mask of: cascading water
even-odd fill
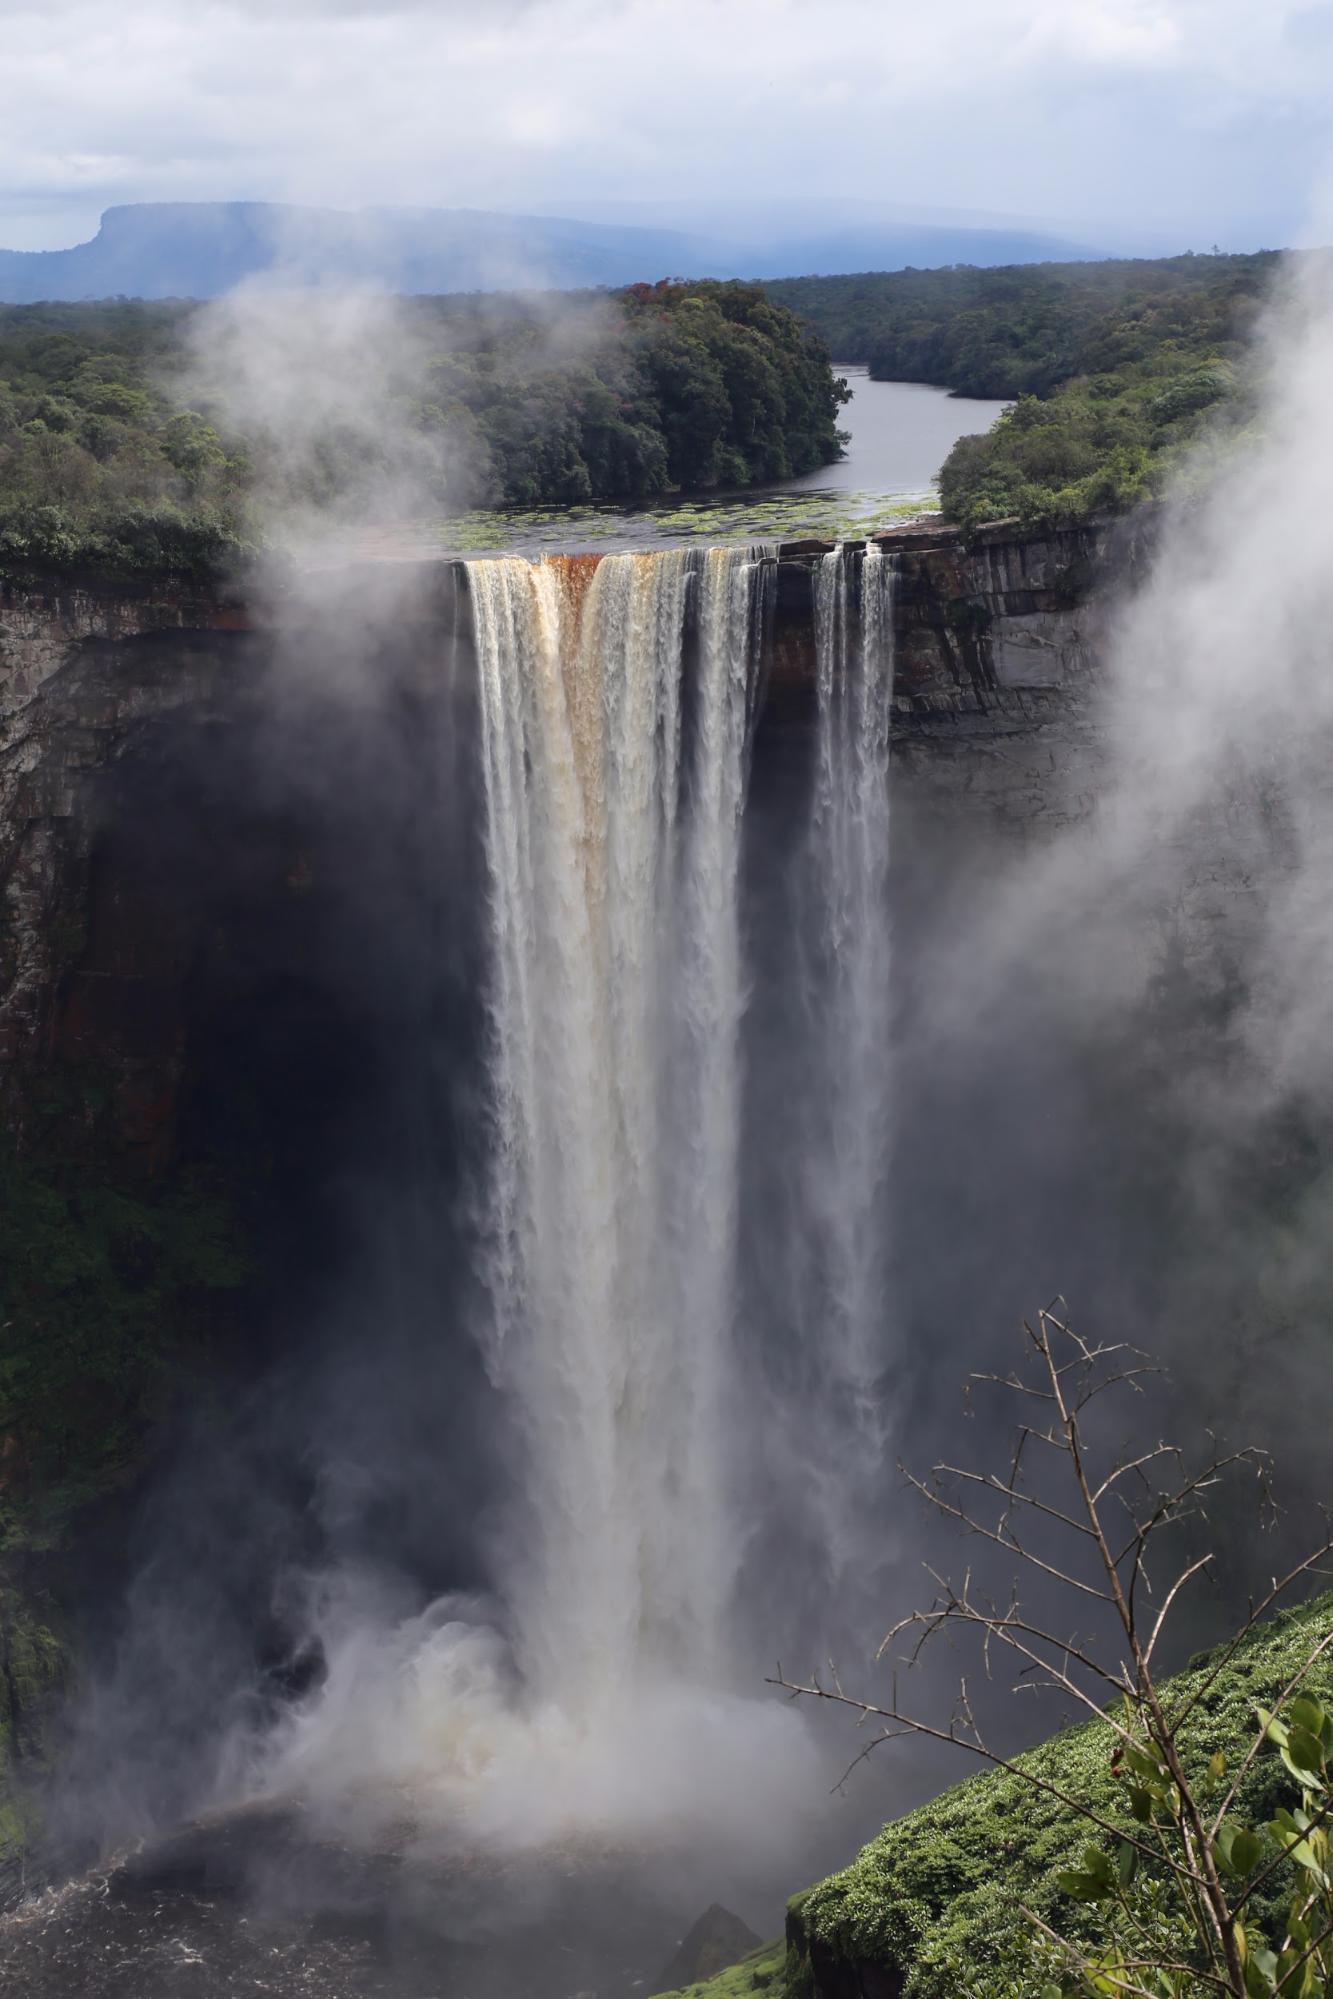
[[[801,745],[809,770],[807,810],[795,828],[790,825],[790,789],[756,795],[757,875],[767,883],[753,939],[757,967],[746,1043],[751,1062],[744,1188],[745,1343],[757,1405],[754,1522],[742,1585],[754,1605],[746,1620],[791,1656],[857,1658],[883,1610],[892,1529],[884,1476],[889,1425],[883,1387],[893,1352],[888,1300],[892,1223],[888,1178],[892,1131],[890,844],[890,736],[894,689],[893,560],[873,546],[830,551],[812,569],[810,609],[814,629],[813,726]]]
[[[566,1772],[558,1810],[582,1819],[661,1814],[668,1793],[689,1813],[698,1792],[744,1793],[757,1752],[790,1782],[803,1766],[802,1725],[761,1698],[755,1661],[775,1658],[775,1634],[750,1632],[750,1649],[730,1647],[748,1531],[738,1481],[775,1514],[801,1466],[814,1474],[800,1503],[825,1576],[838,1568],[859,1471],[877,1451],[885,1268],[880,1211],[887,1143],[889,723],[892,692],[891,567],[877,551],[829,555],[815,574],[818,729],[807,838],[797,857],[799,912],[778,977],[808,998],[803,1046],[784,1051],[803,1076],[794,1209],[771,1219],[773,1236],[801,1244],[802,1386],[793,1394],[740,1268],[747,971],[742,920],[742,825],[774,564],[749,548],[472,563],[467,570],[479,684],[488,890],[490,1162],[482,1196],[484,1261],[493,1311],[486,1356],[517,1431],[516,1499],[499,1559],[499,1614],[448,1602],[368,1647],[354,1609],[330,1643],[329,1686],[288,1767],[306,1781],[328,1768],[329,1725],[368,1741],[363,1763],[420,1788],[423,1777],[483,1779],[497,1824],[520,1795],[531,1821],[531,1759]],[[781,1463],[746,1439],[781,1404],[792,1448]],[[655,1795],[630,1764],[646,1722],[662,1749]],[[746,1700],[727,1696],[739,1668]]]
[[[848,1406],[838,1414],[847,1439],[877,1446],[883,1439],[877,1380],[883,1369],[887,1250],[881,1199],[889,1153],[891,1103],[888,1024],[891,964],[889,896],[890,828],[889,757],[893,694],[892,564],[882,551],[870,544],[861,562],[859,616],[852,600],[850,558],[842,548],[823,556],[814,584],[819,738],[808,857],[809,943],[820,1087],[810,1098],[818,1121],[809,1154],[818,1174],[807,1181],[806,1215],[817,1287],[822,1349],[832,1360],[831,1378]]]
[[[747,549],[537,563],[510,559],[469,564],[482,700],[493,940],[495,1372],[519,1405],[527,1450],[528,1547],[511,1603],[520,1665],[529,1683],[566,1700],[600,1702],[653,1667],[693,1675],[715,1669],[730,1583],[721,1468],[731,1312],[739,1109],[738,1048],[742,995],[737,913],[739,835],[758,649],[755,605],[762,569]],[[688,719],[682,684],[687,600],[697,592],[698,667]]]

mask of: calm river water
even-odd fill
[[[844,460],[775,487],[623,507],[600,505],[485,510],[446,520],[412,520],[358,536],[355,549],[337,551],[386,559],[413,559],[442,554],[468,555],[646,548],[702,539],[711,541],[790,539],[807,535],[836,538],[858,535],[929,510],[935,503],[934,480],[945,457],[959,436],[987,430],[1006,406],[1003,402],[963,399],[923,384],[871,381],[863,367],[837,365],[854,393],[840,416],[840,427],[850,434]]]
[[[854,395],[840,418],[840,426],[851,434],[847,454],[843,461],[787,483],[784,490],[795,493],[826,492],[889,495],[929,495],[942,462],[960,436],[986,431],[1007,406],[1004,402],[955,398],[946,391],[923,384],[871,381],[865,368],[841,364],[835,370],[846,379]]]

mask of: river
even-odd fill
[[[917,383],[871,381],[864,367],[836,364],[853,393],[839,420],[850,441],[843,460],[774,486],[622,506],[600,504],[481,510],[445,520],[415,519],[359,534],[352,552],[340,548],[335,555],[414,560],[439,554],[465,555],[645,549],[689,542],[854,537],[929,511],[938,503],[934,483],[941,463],[960,436],[986,431],[1007,406],[1004,402],[956,398],[945,390]]]
[[[986,431],[1008,405],[1004,402],[958,398],[941,389],[918,383],[873,381],[863,366],[838,364],[836,369],[852,391],[852,399],[843,412],[840,426],[850,434],[845,459],[784,484],[788,493],[856,494],[863,496],[930,496],[942,462],[960,436]]]

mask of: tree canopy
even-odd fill
[[[814,469],[840,455],[836,416],[843,399],[821,338],[752,284],[663,282],[618,293],[400,300],[391,308],[389,339],[366,341],[363,392],[355,379],[340,401],[313,383],[293,450],[286,409],[272,399],[253,412],[228,389],[206,306],[184,301],[110,301],[0,308],[0,573],[56,567],[206,574],[267,537],[285,507],[337,512],[383,502],[397,478],[420,510],[611,500],[768,483]],[[277,305],[299,323],[301,301]],[[298,379],[291,401],[307,402]]]
[[[1186,446],[1208,425],[1244,417],[1247,361],[1264,301],[1279,269],[1278,252],[1220,255],[975,269],[967,267],[779,281],[767,289],[821,334],[838,361],[866,364],[873,378],[925,381],[967,396],[1016,400],[987,434],[961,438],[946,462],[940,480],[943,511],[966,526],[1012,514],[1031,525],[1074,520],[1132,504],[1159,491]]]

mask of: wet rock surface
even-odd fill
[[[116,1186],[156,1186],[178,1170],[190,1118],[200,1153],[217,1139],[223,1091],[209,1083],[244,1045],[251,1096],[269,1106],[268,1133],[332,1130],[334,1109],[351,1120],[377,1073],[358,1023],[375,1012],[343,961],[377,963],[375,950],[347,951],[341,884],[354,875],[391,910],[393,871],[348,866],[353,847],[392,858],[424,816],[402,791],[396,718],[431,781],[467,808],[466,781],[434,747],[476,728],[468,598],[456,565],[438,562],[329,578],[320,601],[246,603],[235,594],[57,584],[0,587],[0,1114],[22,1146],[43,1116],[65,1160],[96,1159]],[[895,806],[909,857],[936,825],[964,846],[1000,827],[1020,841],[1040,838],[1095,796],[1101,750],[1094,700],[1106,588],[1128,559],[1110,530],[1025,538],[1010,526],[967,544],[933,523],[882,538],[896,562]],[[279,1992],[523,1992],[523,1983],[473,1983],[502,1959],[458,1928],[476,1876],[457,1856],[442,1870],[394,1865],[387,1885],[355,1857],[356,1892],[274,1895],[274,1882],[313,1863],[250,1826],[256,1868],[231,1866],[235,1837],[215,1827],[28,1908],[0,1935],[0,1991],[40,1995]],[[755,791],[769,781],[775,824],[791,811],[787,772],[806,768],[815,700],[813,578],[826,544],[779,550],[764,702],[755,748]],[[568,1926],[532,1931],[542,1993],[649,1989],[710,1890],[640,1924],[635,1897],[608,1896],[627,1941],[583,1945],[609,1918],[583,1875]],[[5,1838],[6,1779],[0,1770],[0,1898],[44,1864],[26,1835]],[[491,1879],[478,1907],[499,1930],[534,1882]],[[9,1726],[37,1735],[38,1706],[17,1696]],[[420,1905],[450,1909],[447,1930],[420,1923]],[[342,1866],[324,1849],[316,1873],[326,1883]],[[282,1149],[290,1186],[305,1161]],[[342,797],[363,801],[365,821],[343,811]]]
[[[259,1994],[281,1999],[511,1999],[624,1999],[653,1990],[682,1918],[660,1896],[652,1858],[573,1848],[504,1856],[461,1853],[404,1832],[397,1851],[368,1850],[316,1833],[297,1810],[249,1808],[198,1822],[110,1868],[38,1898],[0,1921],[0,1994],[26,1999],[234,1999]]]

